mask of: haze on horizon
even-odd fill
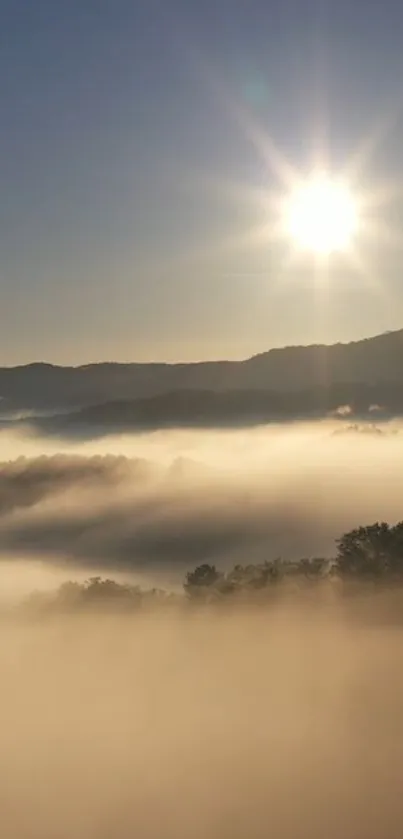
[[[24,2],[2,1],[1,9],[0,68],[2,81],[0,172],[2,187],[0,309],[0,360],[7,366],[37,360],[72,365],[102,360],[191,360],[247,357],[275,346],[350,340],[403,326],[402,261],[399,234],[401,223],[402,116],[400,31],[403,13],[398,0],[388,0],[383,6],[366,0],[333,4],[308,0],[291,5],[263,1],[190,4],[182,0],[91,3],[87,0]],[[269,192],[281,187],[271,144],[300,172],[307,172],[320,156],[336,174],[353,162],[358,174],[358,192],[374,196],[373,219],[387,235],[370,236],[359,251],[360,271],[338,256],[319,277],[311,259],[289,263],[283,246],[258,233],[268,222]]]

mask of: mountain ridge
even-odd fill
[[[228,391],[271,391],[286,393],[344,384],[367,385],[385,384],[403,385],[403,329],[348,343],[322,344],[274,348],[241,361],[205,361],[175,364],[155,362],[137,363],[102,362],[76,367],[65,367],[39,362],[17,367],[0,368],[0,408],[3,415],[18,411],[51,412],[75,410],[107,402],[136,400],[181,391],[217,392]]]
[[[403,386],[341,385],[284,393],[264,390],[233,390],[216,392],[212,391],[182,390],[140,399],[111,401],[79,409],[81,410],[26,422],[40,432],[66,436],[101,436],[115,433],[172,428],[228,428],[253,426],[271,423],[321,419],[328,417],[343,420],[360,420],[365,423],[380,423],[403,416]]]
[[[391,336],[401,336],[403,342],[403,328],[395,330],[390,330],[370,336],[350,341],[340,341],[333,343],[288,344],[283,346],[276,346],[244,358],[236,359],[219,358],[203,360],[165,362],[160,360],[144,361],[118,361],[104,360],[75,365],[65,365],[47,361],[33,361],[22,364],[0,366],[0,372],[34,369],[34,368],[71,371],[86,371],[101,367],[119,367],[123,368],[140,367],[159,367],[163,368],[180,367],[195,367],[203,365],[228,364],[228,365],[245,364],[272,354],[298,350],[326,350],[338,347],[351,347],[381,340]]]

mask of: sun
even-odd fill
[[[358,224],[358,210],[356,201],[347,185],[327,175],[321,174],[312,176],[296,188],[287,198],[285,202],[285,225],[287,234],[298,247],[319,255],[328,255],[334,252],[346,251],[352,243]]]

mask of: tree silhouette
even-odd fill
[[[192,598],[204,598],[215,593],[219,583],[224,579],[224,575],[216,570],[215,566],[205,563],[195,568],[195,570],[187,573],[184,585],[184,589],[188,596]]]
[[[378,577],[384,575],[396,566],[396,537],[395,528],[391,528],[386,522],[377,523],[367,526],[361,526],[346,533],[337,542],[337,569],[343,575],[348,575],[370,577]]]
[[[218,602],[239,596],[256,597],[280,590],[281,584],[289,581],[293,586],[300,583],[313,588],[330,577],[337,576],[346,580],[379,580],[403,582],[403,521],[393,526],[381,521],[348,531],[336,540],[337,554],[333,559],[314,557],[287,562],[280,559],[268,560],[261,563],[243,565],[238,564],[226,572],[221,572],[213,565],[205,563],[188,572],[183,583],[183,588],[189,600],[202,603]],[[72,612],[95,608],[130,611],[144,606],[152,608],[170,603],[178,606],[181,596],[158,589],[144,590],[137,586],[98,577],[93,577],[83,583],[66,582],[54,593],[34,593],[25,601],[24,608],[34,614],[51,614],[59,611]]]

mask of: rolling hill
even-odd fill
[[[129,402],[182,393],[190,390],[212,395],[232,391],[265,391],[280,394],[295,394],[304,391],[317,392],[337,385],[371,387],[385,385],[396,387],[403,386],[403,329],[347,344],[299,346],[274,349],[243,361],[225,361],[178,364],[147,363],[141,364],[100,363],[77,367],[63,367],[40,363],[11,368],[0,368],[0,403],[2,416],[17,411],[54,412],[74,411],[93,405],[100,405],[107,402]]]

